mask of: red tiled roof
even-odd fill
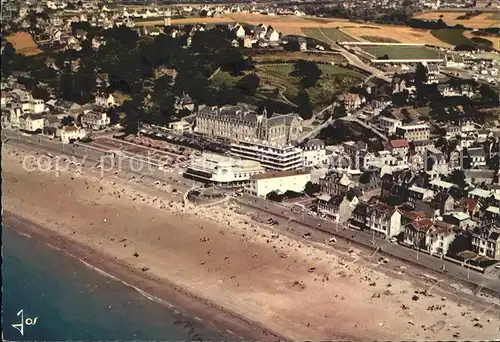
[[[468,211],[473,211],[477,204],[477,200],[476,199],[468,198],[464,198],[463,200],[462,198],[461,204],[462,206],[466,206]]]
[[[395,209],[395,208],[387,204],[382,202],[379,202],[377,203],[371,207],[371,211],[381,212],[388,213],[393,213]]]
[[[426,232],[433,226],[433,222],[430,219],[426,218],[410,223],[410,225],[415,229],[422,232]]]
[[[442,234],[446,236],[450,235],[450,234],[454,233],[454,229],[452,228],[457,227],[451,224],[440,221],[438,221],[434,223],[434,228],[437,233]]]
[[[403,139],[398,139],[396,140],[391,140],[389,143],[392,148],[402,148],[409,147],[409,144],[407,140]]]
[[[402,216],[404,216],[409,219],[413,221],[419,221],[426,218],[426,216],[424,212],[418,212],[402,210],[400,209],[399,211],[401,212]]]

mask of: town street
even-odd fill
[[[304,213],[297,213],[276,203],[260,198],[244,195],[237,200],[239,205],[257,209],[262,212],[288,220],[292,220],[308,226],[312,228],[319,229],[358,244],[372,248],[380,248],[379,252],[395,257],[437,272],[442,273],[441,267],[445,265],[447,276],[455,278],[459,280],[477,285],[500,294],[500,280],[478,272],[444,260],[419,252],[417,261],[417,251],[388,241],[377,237],[370,233],[351,229],[338,224],[334,222],[324,220],[314,216],[309,216]]]

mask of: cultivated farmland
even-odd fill
[[[349,21],[342,19],[331,19],[308,17],[286,16],[271,16],[258,14],[244,13],[227,14],[219,18],[193,18],[171,19],[172,25],[181,25],[201,23],[212,24],[221,24],[236,23],[253,25],[264,24],[272,26],[284,35],[308,36],[330,43],[329,38],[336,42],[338,38],[345,41],[365,41],[364,36],[379,37],[396,41],[403,43],[419,43],[440,46],[450,46],[431,35],[429,30],[414,29],[406,26],[380,25],[372,24],[368,25]],[[163,25],[163,20],[155,22],[147,23],[149,25]],[[320,28],[324,32],[327,38],[319,31]],[[303,31],[307,29],[307,34]]]
[[[455,18],[462,16],[466,12],[429,12],[417,16],[414,18],[425,20],[437,20],[442,19],[447,25],[453,26],[459,24],[472,28],[480,28],[495,27],[499,26],[499,20],[500,22],[499,14],[485,13],[466,19],[459,20]]]
[[[322,41],[328,44],[332,44],[337,42],[348,41],[357,41],[340,30],[335,28],[324,27],[319,27],[317,28],[302,28],[302,30],[306,36]]]
[[[390,38],[375,36],[361,36],[362,39],[370,42],[383,43],[400,43],[400,42],[394,39]]]
[[[435,59],[443,57],[443,53],[436,49],[428,48],[424,46],[418,47],[420,46],[363,46],[362,49],[378,58],[388,55],[389,59]]]
[[[28,56],[31,55],[36,55],[42,52],[37,46],[31,35],[27,32],[17,32],[13,34],[6,37],[7,41],[9,41],[13,46],[16,52],[16,53]]]
[[[354,26],[350,23],[344,27],[340,27],[343,32],[356,39],[363,41],[363,36],[373,36],[387,38],[395,40],[401,43],[408,43],[425,44],[448,47],[450,44],[445,43],[431,35],[429,30],[416,29],[404,26],[374,25],[367,26],[365,25]]]

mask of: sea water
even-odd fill
[[[3,227],[3,301],[2,324],[3,338],[7,340],[43,341],[96,340],[104,341],[109,340],[219,340],[224,338],[210,326],[203,326],[163,305],[152,301],[122,283],[100,274],[61,252],[22,235],[8,228]],[[24,318],[23,335],[11,325],[21,323],[20,309]],[[34,322],[36,316],[36,323],[31,325],[25,324]]]

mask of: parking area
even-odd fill
[[[90,146],[102,150],[112,152],[123,157],[130,158],[139,161],[143,161],[161,168],[171,169],[171,171],[181,171],[196,154],[190,151],[179,151],[177,147],[156,146],[156,142],[151,142],[149,138],[143,138],[139,141],[141,144],[124,140],[117,139],[106,137],[98,137],[88,144]]]

